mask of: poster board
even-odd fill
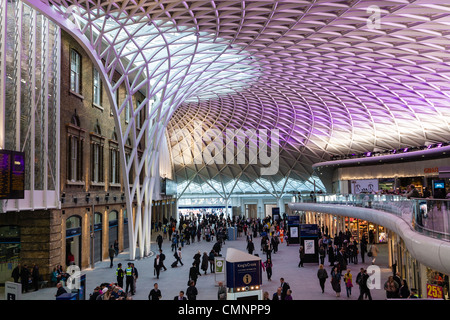
[[[368,193],[376,192],[379,190],[378,179],[363,179],[359,180],[351,180],[351,193],[353,194]]]

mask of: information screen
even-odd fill
[[[25,168],[25,157],[23,152],[12,151],[8,150],[0,150],[0,199],[24,199]]]

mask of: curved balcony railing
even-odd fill
[[[408,199],[404,196],[387,194],[316,194],[312,196],[301,197],[296,199],[297,202],[309,202],[329,204],[349,205],[354,206],[371,208],[394,214],[410,224],[413,229],[427,236],[443,240],[450,241],[450,199],[418,198],[414,198]]]

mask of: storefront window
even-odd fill
[[[20,245],[20,227],[16,226],[2,226],[0,229],[0,283],[4,283],[11,280],[11,275],[12,271],[19,263],[19,258],[21,246]]]

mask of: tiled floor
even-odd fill
[[[360,291],[356,285],[353,289],[353,294],[347,299],[344,286],[339,299],[335,294],[329,282],[326,283],[325,293],[322,295],[316,275],[318,267],[316,263],[304,264],[303,268],[298,268],[298,245],[287,246],[280,243],[278,254],[272,254],[273,265],[273,272],[272,281],[267,281],[266,273],[263,273],[263,281],[262,290],[268,292],[271,297],[279,285],[280,276],[291,285],[293,300],[357,300]],[[154,256],[134,261],[139,273],[139,277],[137,281],[137,291],[134,300],[147,300],[149,292],[157,281],[162,294],[162,300],[172,300],[182,290],[186,291],[189,269],[193,261],[193,256],[197,251],[210,253],[213,243],[204,241],[184,246],[182,251],[184,266],[173,268],[169,267],[174,260],[168,240],[163,242],[163,250],[167,257],[166,262],[167,271],[161,271],[160,278],[157,280],[153,273]],[[120,261],[125,266],[128,261],[128,252],[123,252],[115,259],[113,268],[109,268],[109,260],[97,263],[94,270],[82,270],[86,275],[87,296],[93,291],[94,287],[104,282],[115,282],[115,268]],[[217,288],[215,284],[215,274],[209,274],[200,276],[197,282],[197,288],[199,292],[198,300],[217,300]],[[380,245],[380,252],[375,264],[381,268],[381,287],[391,272],[388,266],[387,245]],[[46,288],[27,293],[22,296],[23,300],[55,300],[56,288]],[[245,251],[246,245],[245,237],[242,236],[235,241],[227,241],[222,250],[222,254],[225,256],[227,248],[234,248]],[[373,300],[385,300],[385,291],[381,289],[371,289]],[[349,265],[354,280],[361,267],[367,267],[370,259],[366,258],[366,264]],[[255,238],[256,253],[263,254],[260,250],[260,238]],[[156,251],[157,247],[156,243],[152,243],[152,250]],[[4,299],[4,295],[1,291],[0,299]],[[327,263],[325,268],[330,271]]]

